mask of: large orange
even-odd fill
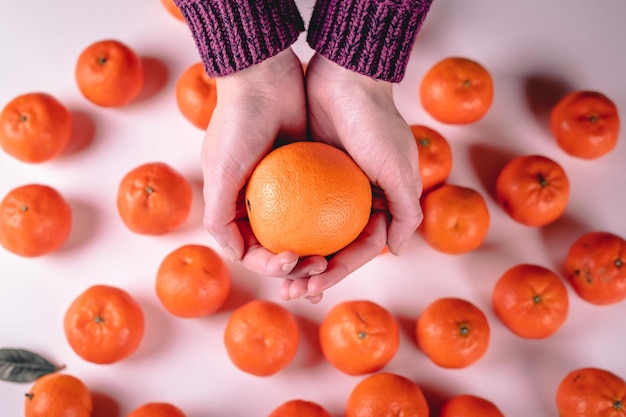
[[[39,163],[51,160],[60,155],[70,142],[72,131],[72,116],[68,109],[54,97],[46,93],[35,92],[17,96],[5,106],[0,114],[0,145],[6,153],[23,162],[32,163]]]
[[[65,243],[72,229],[72,211],[70,206],[61,194],[54,188],[47,185],[37,184],[29,184],[17,187],[9,191],[0,203],[0,243],[6,249],[15,254],[26,257],[38,257],[56,251]]]
[[[294,315],[283,306],[267,300],[253,300],[234,310],[231,314],[224,330],[223,340],[229,357],[234,365],[241,370],[250,374],[258,376],[269,376],[277,373],[289,365],[295,356],[298,348],[300,337],[298,325]]]
[[[216,80],[207,74],[202,63],[197,61],[186,69],[177,80],[175,93],[177,106],[182,115],[191,123],[198,128],[204,130],[207,128],[210,121],[217,102]]]
[[[493,80],[491,75],[485,67],[476,61],[465,57],[447,57],[438,62],[429,69],[422,79],[420,86],[420,97],[423,108],[434,118],[442,123],[455,124],[467,124],[475,122],[484,117],[490,108],[493,100]]]
[[[52,373],[39,377],[34,383],[25,396],[24,413],[24,417],[88,417],[92,416],[93,402],[92,396],[88,388],[83,381],[73,375],[56,373]]]
[[[191,244],[186,244],[169,253],[161,262],[156,275],[156,293],[163,306],[172,314],[179,317],[192,318],[204,316],[214,313],[224,304],[230,292],[231,284],[231,276],[227,265],[215,250],[203,245]]]
[[[565,274],[577,294],[583,299],[595,305],[605,305],[618,303],[626,299],[626,240],[620,236],[605,231],[591,231],[583,234],[571,244],[565,259]]]
[[[175,3],[174,0],[161,0],[161,2],[164,7],[168,12],[170,15],[174,17],[180,21],[185,21],[184,17],[182,13]]]
[[[440,411],[439,417],[504,417],[504,415],[494,403],[484,398],[468,394],[461,394],[450,399],[445,402]]]
[[[452,168],[452,151],[450,145],[443,135],[431,128],[423,125],[411,125],[410,128],[418,146],[419,162],[419,168],[424,192],[429,191],[435,187],[444,183],[448,178]]]
[[[294,399],[285,402],[273,410],[267,417],[331,417],[331,414],[319,404],[311,401],[299,399]]]
[[[176,406],[170,403],[166,402],[150,402],[142,405],[136,408],[129,413],[126,417],[186,417],[182,410]]]
[[[372,202],[372,191],[368,177],[346,153],[330,145],[318,142],[295,142],[280,147],[269,153],[255,168],[250,178],[245,194],[245,198],[251,229],[261,245],[273,252],[292,251],[300,256],[315,255],[327,256],[334,253],[351,243],[363,230],[369,219]]]
[[[492,304],[495,314],[509,330],[521,337],[535,339],[542,339],[550,336],[560,329],[568,316],[569,306],[569,300],[567,290],[561,278],[554,272],[544,267],[530,264],[519,264],[510,268],[501,275],[494,287],[492,293]]]
[[[429,304],[421,313],[416,324],[416,337],[419,348],[437,365],[444,368],[464,368],[470,366],[483,357],[488,348],[490,339],[490,328],[486,316],[478,307],[466,300],[452,297],[438,298]]]
[[[478,248],[483,242],[489,230],[490,218],[488,207],[482,195],[474,189],[452,184],[445,184],[424,195],[421,201],[424,219],[417,231],[429,245],[439,251],[449,254],[462,254]]]
[[[538,155],[523,155],[512,159],[502,168],[497,177],[495,188],[496,201],[506,213],[513,219],[522,224],[533,227],[540,227],[551,223],[561,217],[568,205],[570,190],[569,180],[563,168],[556,162],[544,156]]]
[[[163,235],[179,228],[187,219],[190,213],[193,195],[191,184],[187,178],[167,164],[160,162],[150,162],[138,166],[128,172],[121,180],[118,188],[117,201],[117,208],[122,220],[129,230],[139,234],[154,235]]]
[[[387,309],[371,301],[365,300],[351,300],[338,303],[327,312],[321,323],[319,330],[319,339],[322,352],[326,359],[336,368],[350,375],[359,375],[374,372],[383,368],[396,354],[399,344],[399,327],[395,318]]]
[[[143,338],[145,325],[143,312],[140,306],[129,293],[120,288],[108,285],[93,285],[80,294],[75,298],[66,311],[63,322],[65,335],[70,346],[78,356],[89,362],[100,364],[109,364],[123,360],[133,354],[139,346]]]
[[[574,370],[567,374],[558,385],[556,393],[556,403],[559,417],[626,417],[626,383],[623,378],[608,370],[598,368],[588,367]]]
[[[614,102],[602,93],[594,91],[573,91],[563,97],[552,109],[550,116],[550,125],[551,131],[559,147],[572,156],[587,159],[595,159],[608,153],[614,149],[617,143],[620,129],[620,121],[617,107]]]
[[[398,374],[386,372],[381,372],[367,376],[358,382],[350,392],[345,409],[345,417],[395,417],[399,416],[416,417],[429,417],[429,406],[420,387],[416,383],[404,376]]]
[[[103,107],[119,107],[129,104],[136,99],[144,86],[144,70],[142,61],[135,51],[125,44],[117,40],[108,39],[92,43],[80,53],[75,68],[75,78],[79,89],[83,96],[93,103]]]

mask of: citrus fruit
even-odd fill
[[[117,201],[117,206],[121,219],[128,229],[138,234],[153,235],[163,235],[179,228],[187,219],[190,213],[193,194],[191,184],[184,176],[167,164],[160,162],[149,162],[136,167],[128,172],[121,180],[118,188]]]
[[[587,367],[574,370],[567,374],[558,385],[556,393],[556,405],[560,417],[626,417],[626,383],[621,377],[610,371],[599,368]]]
[[[186,69],[177,80],[176,87],[176,100],[178,108],[182,115],[192,124],[198,128],[204,130],[206,129],[210,121],[217,102],[216,80],[207,74],[202,63],[197,62]]]
[[[626,240],[620,236],[605,231],[591,231],[583,234],[571,244],[565,259],[565,275],[577,294],[586,301],[596,305],[605,305],[618,303],[626,299]]]
[[[493,80],[491,75],[485,67],[476,61],[465,57],[448,57],[439,61],[427,71],[421,81],[419,94],[424,110],[439,122],[450,124],[467,124],[475,122],[484,117],[490,108],[493,100]]]
[[[161,303],[169,312],[178,317],[191,318],[204,316],[214,313],[224,304],[230,292],[231,284],[231,276],[228,267],[222,258],[212,249],[203,245],[186,244],[169,253],[162,261],[156,275],[156,293]]]
[[[447,254],[461,254],[477,249],[484,241],[488,232],[490,223],[490,215],[486,202],[480,193],[474,189],[452,184],[445,184],[424,195],[421,201],[424,219],[417,231],[432,248]]]
[[[70,142],[72,131],[72,116],[68,109],[54,97],[46,93],[35,92],[17,96],[6,105],[0,114],[0,145],[6,153],[23,162],[30,163],[40,163],[54,159],[62,153]]]
[[[136,408],[129,413],[126,417],[186,417],[184,413],[176,406],[170,403],[164,402],[149,402],[151,403],[146,403]]]
[[[416,324],[416,337],[418,346],[434,364],[444,368],[464,368],[473,364],[483,357],[488,348],[490,339],[490,328],[486,316],[478,307],[466,300],[452,297],[438,298],[429,304],[421,313]]]
[[[88,388],[83,381],[76,377],[68,374],[52,373],[41,376],[37,379],[25,395],[24,417],[90,417],[92,414],[93,402],[92,396]]]
[[[122,289],[108,285],[93,285],[80,294],[75,298],[66,311],[63,324],[66,338],[70,346],[78,356],[89,362],[99,364],[110,364],[125,359],[134,353],[139,346],[144,334],[144,315],[140,306],[129,293]]]
[[[290,311],[278,304],[265,300],[253,300],[239,307],[232,312],[225,327],[223,340],[229,357],[234,365],[241,370],[250,374],[258,376],[269,376],[277,373],[289,365],[295,356],[299,343],[300,335],[296,319]]]
[[[331,414],[319,404],[311,401],[299,399],[294,399],[285,402],[273,410],[267,417],[331,417]]]
[[[172,16],[179,20],[180,21],[184,22],[185,20],[183,15],[179,8],[175,4],[174,0],[161,0],[161,2],[164,7],[168,12]]]
[[[512,159],[502,168],[497,177],[495,188],[496,199],[501,208],[514,220],[527,226],[540,227],[551,223],[561,217],[568,205],[570,190],[569,180],[563,168],[556,162],[544,156],[538,155],[523,155]]]
[[[424,125],[411,125],[410,128],[418,146],[419,163],[419,167],[424,193],[444,183],[448,178],[452,168],[452,150],[447,140],[437,131]]]
[[[504,415],[494,403],[484,398],[468,394],[461,394],[450,399],[445,402],[440,411],[439,417],[504,417]]]
[[[143,63],[135,51],[125,44],[117,40],[108,39],[92,43],[81,52],[75,65],[75,77],[79,90],[84,97],[96,105],[104,107],[119,107],[129,104],[137,98],[144,85],[144,74]]]
[[[4,248],[13,253],[25,257],[38,257],[56,251],[65,243],[72,229],[72,211],[70,206],[64,198],[55,188],[40,184],[27,184],[13,189],[8,192],[0,203],[0,243]]]
[[[266,249],[276,253],[289,250],[301,256],[314,255],[326,256],[334,253],[351,243],[363,230],[369,219],[372,202],[372,192],[369,179],[347,154],[330,145],[318,142],[294,142],[274,149],[256,166],[250,178],[245,194],[245,198],[250,225],[255,236]]]
[[[371,301],[365,300],[350,300],[338,303],[327,312],[321,323],[319,330],[320,347],[325,358],[336,368],[350,375],[359,375],[380,370],[394,357],[399,345],[399,327],[395,318],[387,309]]]
[[[492,304],[495,314],[507,328],[520,337],[535,339],[542,339],[550,336],[560,329],[567,317],[569,309],[569,302],[567,290],[560,277],[554,272],[544,267],[530,264],[520,264],[514,266],[503,273],[495,284],[492,293]]]
[[[559,147],[570,155],[585,159],[596,159],[608,153],[614,149],[617,143],[620,127],[620,121],[617,107],[614,102],[602,93],[594,91],[574,91],[565,95],[552,109],[550,115],[550,129]]]

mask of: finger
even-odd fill
[[[297,264],[284,278],[293,279],[298,279],[307,278],[310,276],[319,274],[324,272],[328,266],[328,262],[326,258],[321,256],[308,256],[310,257],[300,258]]]

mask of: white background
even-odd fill
[[[38,165],[24,164],[0,152],[0,196],[19,185],[37,181],[56,187],[70,203],[74,213],[73,230],[65,247],[53,254],[34,259],[20,258],[0,248],[0,347],[22,347],[41,353],[83,380],[97,396],[97,415],[122,416],[146,401],[170,401],[191,417],[264,416],[285,400],[297,397],[317,401],[337,417],[342,415],[348,393],[362,377],[349,377],[334,369],[322,358],[316,344],[316,326],[329,308],[343,299],[369,299],[387,307],[399,320],[403,329],[399,352],[385,369],[409,377],[423,387],[435,416],[443,400],[465,392],[489,398],[509,417],[556,416],[554,396],[557,385],[570,370],[586,366],[602,367],[626,378],[625,303],[601,308],[580,300],[568,285],[571,312],[564,326],[554,336],[540,341],[517,338],[497,321],[490,308],[490,295],[494,282],[507,268],[522,262],[542,265],[559,272],[568,246],[583,232],[602,229],[626,237],[626,174],[623,168],[626,151],[624,133],[613,153],[592,162],[569,157],[556,146],[545,126],[545,114],[554,100],[569,90],[590,89],[606,93],[622,111],[626,108],[625,1],[617,0],[436,1],[417,40],[405,79],[395,89],[397,105],[408,122],[425,124],[443,133],[453,146],[454,165],[449,182],[475,188],[485,196],[491,213],[491,227],[484,245],[472,253],[454,256],[434,252],[416,235],[404,257],[380,256],[326,293],[323,303],[313,306],[302,300],[283,302],[278,299],[278,281],[248,273],[239,265],[230,264],[234,286],[232,297],[220,312],[208,318],[185,320],[170,316],[160,305],[153,289],[156,269],[165,254],[186,243],[201,243],[218,248],[201,226],[202,199],[199,149],[203,133],[185,120],[176,107],[174,89],[178,76],[199,58],[186,26],[169,15],[158,1],[3,0],[0,4],[0,104],[29,91],[45,91],[55,96],[73,112],[78,130],[67,152],[56,160]],[[121,286],[136,298],[146,313],[146,336],[135,355],[114,365],[93,365],[75,356],[63,336],[62,319],[67,306],[81,292],[95,282]],[[255,297],[281,302],[299,317],[303,338],[295,361],[281,373],[264,379],[244,374],[231,365],[222,343],[222,332],[230,310]],[[182,173],[194,184],[194,203],[190,219],[181,230],[159,238],[129,233],[117,215],[115,200],[118,182],[129,169],[148,161],[164,161]],[[512,156],[532,153],[543,154],[562,164],[572,183],[570,204],[561,220],[540,230],[513,223],[493,202],[492,187],[498,169]],[[460,296],[478,305],[490,319],[492,338],[488,352],[479,362],[464,370],[446,370],[433,365],[417,348],[412,337],[415,319],[428,303],[441,296]],[[418,98],[419,79],[437,61],[452,54],[479,60],[495,77],[495,100],[486,118],[471,126],[443,126],[424,113]],[[138,102],[122,109],[101,109],[81,98],[72,76],[77,55],[91,42],[114,37],[133,47],[144,60],[149,71],[147,89]],[[0,416],[22,416],[23,396],[30,385],[0,382]],[[305,62],[311,54],[303,35],[294,47]],[[298,3],[305,19],[309,19],[313,0]]]

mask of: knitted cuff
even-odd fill
[[[298,38],[300,32],[304,31],[304,23],[293,0],[251,0],[247,1],[223,0],[175,0],[176,5],[181,11],[190,29],[206,71],[209,76],[213,77],[227,75],[251,66],[277,54],[292,45]]]
[[[415,39],[433,0],[317,0],[308,29],[307,41],[314,50],[330,60],[346,68],[379,80],[398,82],[403,78]]]

